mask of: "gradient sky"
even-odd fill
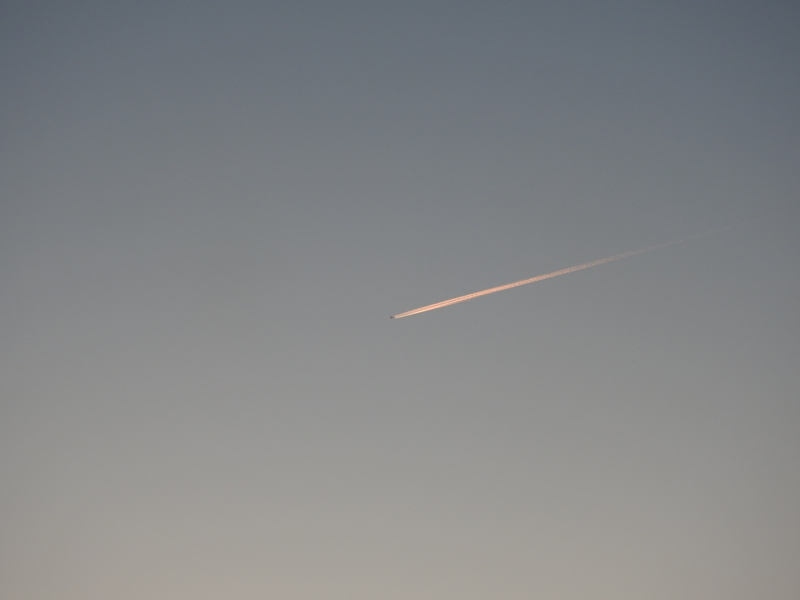
[[[288,1],[44,2],[6,2],[0,12],[0,527],[0,597],[18,600],[330,599],[784,600],[800,597],[800,7],[791,1],[425,2]],[[398,321],[388,316],[437,301],[770,215],[777,217]]]

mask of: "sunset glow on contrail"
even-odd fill
[[[642,253],[662,248],[682,242],[724,231],[771,217],[771,215],[741,224],[717,229],[681,239],[600,259],[531,278],[469,294],[422,307],[392,316],[393,320],[441,308],[482,296],[566,274]]]

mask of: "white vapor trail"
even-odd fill
[[[693,239],[717,233],[769,218],[774,215],[764,217],[736,225],[716,229],[692,236],[642,249],[632,251],[608,257],[527,279],[454,298],[398,314],[390,318],[397,319],[441,308],[482,296],[566,274],[638,254],[655,250]]]

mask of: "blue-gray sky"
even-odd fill
[[[800,226],[800,11],[794,2],[218,2],[7,2],[0,22],[0,596],[22,600],[190,599],[612,599],[783,600],[800,596]],[[769,215],[777,217],[395,322],[389,316],[436,301]]]

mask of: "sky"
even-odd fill
[[[335,599],[778,600],[800,597],[800,71],[800,10],[795,2],[630,1],[494,2],[227,1],[57,2],[4,2],[0,19],[0,526],[0,597],[21,600]],[[682,243],[399,320],[389,316],[468,293],[683,238]]]

